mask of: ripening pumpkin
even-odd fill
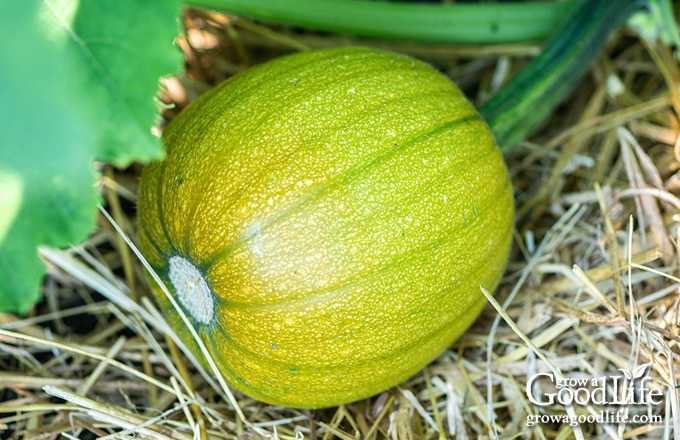
[[[168,125],[163,135],[167,158],[148,165],[142,174],[139,197],[141,250],[183,308],[229,383],[241,392],[268,403],[301,408],[329,407],[371,396],[405,380],[435,358],[466,330],[486,303],[479,286],[494,290],[502,274],[509,250],[513,220],[513,197],[506,167],[486,123],[451,81],[424,63],[407,56],[365,48],[352,47],[312,51],[279,58],[233,76],[194,102]],[[174,329],[197,352],[188,330],[158,287],[154,290]]]

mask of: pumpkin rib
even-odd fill
[[[479,306],[479,302],[482,302],[486,299],[482,296],[480,296],[477,301],[473,301],[469,306],[435,329],[428,333],[420,336],[409,344],[403,346],[398,349],[399,354],[410,351],[415,347],[422,345],[423,341],[432,339],[436,335],[447,330],[455,322],[459,320],[461,316],[466,314],[469,310],[474,309]],[[387,360],[398,355],[395,352],[395,356],[379,356],[372,359],[373,363],[377,360]],[[449,288],[442,289],[439,291],[450,290],[450,286]],[[451,340],[447,345],[453,342]],[[369,364],[368,360],[365,364]]]
[[[158,210],[160,222],[160,226],[164,236],[167,237],[167,242],[171,252],[175,255],[182,255],[182,253],[178,251],[173,241],[168,229],[166,220],[166,214],[164,208],[164,185],[158,185],[156,199],[156,209]],[[165,182],[165,173],[167,161],[160,161],[159,168],[160,175],[159,180]]]
[[[397,104],[402,101],[409,101],[416,97],[420,97],[424,96],[429,97],[435,97],[439,95],[450,95],[452,90],[444,90],[436,89],[429,93],[416,93],[404,97],[400,96],[389,100],[380,102],[378,105],[372,107],[368,107],[359,112],[356,117],[349,122],[345,124],[334,126],[332,128],[333,130],[337,130],[357,125],[357,122],[373,114],[372,112],[383,110],[383,108],[389,105]],[[326,136],[326,132],[318,132],[315,136],[306,138],[308,144],[319,138]],[[255,182],[257,177],[261,177],[262,173],[258,173],[254,178],[246,182],[243,182],[242,186],[246,187]],[[306,148],[306,144],[301,143],[298,148],[294,149],[289,152],[289,155],[299,151],[304,148]],[[281,156],[272,154],[267,157],[271,157],[278,161]],[[225,204],[230,202],[233,206],[238,199],[226,200]],[[470,115],[474,114],[471,110]]]
[[[478,210],[479,215],[476,216],[472,222],[459,222],[452,228],[447,229],[446,232],[441,232],[441,235],[449,236],[454,235],[463,228],[469,227],[475,224],[484,218],[484,214],[490,210],[497,201],[497,199],[488,198],[485,200],[481,198]],[[370,272],[361,272],[360,277],[368,276],[371,277],[391,268],[398,267],[403,260],[396,259],[389,264],[376,268]],[[321,290],[306,292],[313,298],[317,296],[323,296],[337,288],[337,285]],[[431,242],[423,244],[417,248],[414,248],[414,252],[421,253],[433,248],[437,242]],[[297,301],[296,297],[291,299],[265,304],[261,304],[258,306],[267,307],[277,305],[284,305],[289,301]],[[498,181],[494,189],[499,188],[500,191],[509,190],[509,179],[502,182]],[[477,160],[481,161],[485,160],[494,153],[490,150],[489,155],[483,155],[472,157],[468,164],[474,164]],[[251,305],[247,303],[225,300],[230,306],[247,308]],[[338,282],[338,285],[354,281],[346,278]],[[465,167],[456,167],[461,170],[466,170],[469,166]],[[453,164],[451,168],[455,167],[459,164]],[[207,276],[210,278],[211,274],[207,272]]]
[[[394,261],[393,263],[379,268],[368,274],[364,274],[359,280],[345,280],[342,287],[335,286],[320,292],[311,292],[305,297],[285,300],[271,303],[254,305],[242,303],[235,303],[224,300],[223,304],[227,307],[252,312],[281,309],[285,308],[289,312],[309,306],[309,301],[320,302],[333,298],[338,294],[345,292],[351,292],[353,288],[359,286],[365,282],[373,281],[380,276],[387,272],[404,267],[408,266],[428,252],[452,242],[442,238],[419,248],[413,251],[413,254],[406,258]],[[490,248],[487,253],[479,256],[479,261],[487,261],[489,256],[497,252],[496,248]],[[464,277],[470,274],[467,272],[458,275]],[[486,207],[491,207],[494,203],[489,203]]]
[[[359,369],[363,366],[369,365],[379,361],[385,361],[399,356],[403,353],[409,351],[413,348],[422,344],[422,341],[431,339],[435,335],[446,330],[463,315],[470,310],[479,306],[479,302],[483,302],[486,299],[480,295],[479,298],[450,319],[442,323],[437,327],[428,333],[424,334],[404,345],[400,346],[388,354],[377,355],[369,358],[365,358],[357,363],[350,363],[353,368]],[[277,360],[255,351],[241,344],[229,336],[227,332],[220,326],[213,326],[228,338],[224,341],[233,347],[234,349],[247,357],[263,361],[263,365],[270,364],[278,365],[286,369],[295,368],[299,369],[308,368],[316,371],[333,370],[340,366],[347,366],[347,363],[343,363],[327,364],[323,366],[319,366],[311,364],[301,364],[299,363],[294,365],[287,361]],[[216,350],[218,354],[224,360],[219,365],[228,365],[223,356],[224,350]],[[447,286],[436,292],[451,291],[451,286]]]
[[[425,95],[421,92],[405,96],[399,96],[389,100],[383,101],[372,107],[364,109],[360,112],[350,121],[344,124],[331,127],[335,131],[340,130],[360,124],[361,121],[372,116],[377,112],[383,111],[385,107],[397,105],[401,102],[408,102],[412,100],[416,97],[434,97],[451,95],[452,90],[434,89]],[[289,151],[286,156],[278,156],[274,154],[268,154],[266,158],[270,160],[262,164],[262,171],[254,174],[251,179],[240,184],[238,188],[247,188],[253,185],[266,174],[268,165],[272,162],[287,161],[292,156],[302,150],[307,148],[307,144],[315,142],[316,140],[325,136],[325,132],[319,132],[302,144],[302,141],[298,147]],[[224,206],[238,206],[241,199],[247,194],[243,191],[238,191],[234,190],[235,197],[231,197],[223,201]],[[205,209],[203,203],[196,203],[187,217],[186,225],[191,225],[197,214]],[[190,237],[192,231],[192,227],[187,227],[184,235],[181,240],[182,246],[189,248],[188,244],[191,240]],[[209,262],[195,262],[206,269],[212,264]],[[202,199],[207,203],[212,203],[206,199]],[[472,110],[469,115],[473,115]]]
[[[344,290],[336,285],[320,291],[310,291],[303,299],[293,298],[270,303],[254,305],[244,303],[234,302],[224,299],[225,303],[230,307],[234,307],[244,310],[264,310],[272,308],[274,309],[282,307],[294,302],[298,302],[303,303],[310,300],[317,300],[323,298],[332,298],[336,292]],[[428,243],[411,251],[414,255],[410,258],[400,259],[395,259],[390,263],[381,267],[377,268],[370,272],[364,272],[356,276],[361,282],[373,280],[378,276],[394,268],[398,268],[412,260],[422,258],[422,254],[429,252],[437,248],[437,246],[451,241],[444,238],[439,239]],[[497,203],[497,199],[488,198],[486,203],[479,208],[479,214],[472,223],[457,223],[454,228],[447,231],[445,235],[450,236],[454,234],[464,227],[468,227],[475,224],[483,219],[483,214],[487,212]],[[346,279],[337,282],[345,287],[356,286],[355,279]],[[485,159],[487,156],[482,156],[473,158]],[[506,183],[499,186],[510,186]],[[206,278],[210,278],[209,272]],[[493,154],[492,150],[489,154]]]
[[[294,57],[282,57],[269,63],[266,69],[261,66],[256,66],[248,70],[248,82],[238,84],[239,92],[231,95],[233,99],[224,103],[225,105],[239,100],[238,96],[253,95],[252,91],[261,88],[263,82],[269,86],[273,83],[269,80],[273,77],[279,82],[282,75],[280,71],[273,76],[270,71],[274,70],[278,64],[286,63],[285,76],[294,79],[302,72],[307,76],[314,76],[315,85],[319,83],[319,78],[330,78],[330,83],[337,82],[337,76],[327,75],[327,66],[320,68],[326,59],[332,59],[338,57],[332,49],[324,53],[317,52],[316,57],[299,62],[301,58],[296,59],[297,63],[291,66],[290,59]],[[232,84],[227,83],[237,81],[242,82],[243,72],[239,72],[203,96],[208,97],[213,94],[220,94],[223,88],[234,88]],[[408,58],[400,54],[392,52],[383,52],[382,57],[400,61],[403,66],[412,65]],[[360,61],[366,58],[371,59],[376,55],[368,51],[362,50],[352,55],[360,54],[366,56],[356,57],[351,61],[364,67]],[[378,68],[367,71],[365,70],[353,71],[347,68],[347,72],[353,72],[343,78],[355,78],[359,76],[365,76],[367,72],[381,70]],[[305,87],[305,92],[323,90],[327,84],[322,82],[319,88]],[[264,121],[271,120],[269,116],[278,112],[262,113]],[[420,62],[414,65],[420,69],[428,64]],[[200,96],[201,100],[208,99]],[[384,56],[388,53],[392,56]]]
[[[166,262],[169,256],[163,249],[161,245],[157,243],[153,236],[148,230],[147,226],[143,223],[141,226],[141,231],[140,231],[163,258]],[[158,271],[165,268],[154,267],[154,269]]]
[[[238,102],[240,96],[253,95],[252,90],[256,90],[262,87],[262,83],[266,83],[270,94],[276,94],[276,89],[272,90],[273,84],[278,85],[283,83],[280,79],[281,75],[275,75],[276,80],[272,82],[267,81],[271,75],[267,74],[261,74],[260,66],[256,66],[250,73],[250,78],[243,84],[241,73],[235,75],[217,87],[198,98],[194,105],[188,107],[184,112],[187,116],[178,115],[183,124],[189,113],[201,112],[203,103],[210,100],[214,96],[222,94],[222,89],[229,88],[234,88],[233,82],[238,82],[239,93],[228,95],[231,99],[225,100],[220,107],[227,109],[233,106],[233,103]],[[328,85],[341,84],[337,77],[328,75],[326,69],[322,69],[320,75],[316,75],[314,87],[306,86],[303,91],[304,95],[298,93],[294,96],[298,101],[306,97],[318,96],[320,91],[328,90]],[[289,107],[259,113],[256,124],[249,127],[250,130],[255,131],[272,120],[274,116],[291,111]],[[306,71],[307,76],[313,76],[314,70],[307,67],[321,65],[322,58],[318,59],[314,58],[303,64],[298,64],[299,69],[293,70],[286,66],[285,77],[292,78],[297,76],[300,71]],[[353,79],[366,76],[372,72],[384,72],[384,68],[377,67],[370,70],[364,70],[362,65],[362,69],[356,70],[341,79],[348,82]],[[431,67],[424,63],[420,62],[415,64],[408,63],[412,68],[403,68],[407,72],[412,72],[416,69],[424,71],[423,67]],[[405,61],[401,65],[406,66],[406,57],[394,53]],[[320,82],[318,78],[329,78],[328,82]],[[334,58],[332,53],[323,58]],[[366,58],[372,58],[368,52]],[[213,119],[220,119],[219,115]],[[280,61],[274,60],[274,64]],[[271,109],[272,105],[266,108]]]
[[[168,253],[164,249],[162,245],[158,242],[149,228],[145,222],[141,221],[139,222],[140,236],[144,236],[163,259],[165,261],[167,261]],[[140,189],[140,195],[142,192],[146,192],[146,188]],[[152,265],[156,270],[160,270],[160,268]],[[140,208],[144,210],[144,207]],[[153,211],[153,208],[150,209]],[[163,233],[166,231],[162,231]]]
[[[366,162],[349,169],[344,173],[322,185],[309,191],[306,196],[275,215],[268,221],[263,223],[259,233],[263,232],[278,222],[288,217],[291,212],[302,210],[306,205],[321,197],[327,191],[354,179],[359,175],[390,159],[400,152],[405,151],[411,146],[432,135],[445,130],[451,129],[458,124],[482,119],[479,115],[469,115],[462,118],[439,125],[434,129],[410,139],[403,144],[389,150],[384,154],[380,156],[371,158]],[[248,243],[256,234],[250,234],[236,240],[226,246],[212,258],[206,262],[206,266],[213,266],[217,260],[223,259],[236,249],[241,246]]]
[[[458,313],[442,324],[436,329],[429,333],[421,336],[411,344],[400,347],[395,353],[400,350],[407,351],[409,347],[417,346],[422,340],[426,340],[434,334],[443,331],[462,316],[469,310],[477,306],[479,302],[484,300],[483,296],[479,295],[479,300],[471,303],[469,307]],[[491,259],[499,262],[504,261],[507,256],[507,252],[499,256],[499,252],[498,247],[485,248],[486,252],[478,256],[477,261],[487,261]],[[471,277],[479,280],[484,276],[475,276],[475,274],[484,273],[488,272],[488,268],[483,267],[477,264],[472,264],[468,266],[473,270],[458,275],[462,278]],[[231,337],[230,342],[233,346],[242,348],[241,352],[246,354],[255,355],[260,359],[273,362],[273,359],[267,357],[263,354],[259,354],[247,348]],[[442,292],[454,292],[455,288],[450,284],[438,290],[433,296],[437,297],[442,296]],[[502,273],[500,273],[492,280],[487,280],[485,287],[490,288],[496,284]],[[372,358],[368,362],[379,360],[387,356],[381,355]],[[314,365],[300,364],[299,367],[321,368]],[[226,330],[220,325],[218,325],[222,333],[228,334]],[[330,370],[335,365],[337,368],[341,364],[333,364],[328,367]],[[506,235],[502,241],[510,240],[512,238]],[[285,361],[281,361],[281,365],[285,365]],[[489,257],[496,254],[496,257],[491,258]],[[502,263],[497,267],[503,267]],[[500,247],[505,248],[502,243]],[[358,367],[362,364],[355,364]]]
[[[475,311],[483,307],[484,297],[480,295],[478,299],[462,310],[455,316],[443,323],[439,327],[396,349],[388,354],[372,357],[350,365],[343,363],[328,364],[321,366],[307,364],[295,366],[302,377],[307,372],[311,372],[315,375],[331,377],[335,375],[338,367],[351,367],[351,371],[367,373],[373,370],[373,366],[380,364],[389,364],[403,358],[405,354],[416,352],[418,347],[422,346],[423,342],[436,339],[438,335],[447,332],[453,323],[458,322],[459,318],[471,311]],[[277,361],[255,353],[247,353],[262,362],[280,365],[284,371],[292,366],[284,362]],[[423,366],[415,366],[401,372],[399,382],[406,379],[419,370]],[[453,342],[454,337],[442,344],[442,350],[436,350],[426,363],[431,362],[439,356],[443,350]],[[258,389],[248,386],[251,390],[265,400],[272,397]],[[367,390],[363,396],[367,397],[388,388],[388,386],[380,389]],[[300,399],[294,396],[286,401],[293,402],[297,405],[301,403]],[[332,405],[338,404],[337,397],[326,402]],[[464,324],[467,329],[474,319]],[[348,380],[353,380],[350,374]],[[494,280],[489,284],[495,284]]]
[[[383,267],[373,272],[369,275],[364,274],[364,278],[358,281],[363,282],[370,282],[385,272],[400,266],[409,265],[409,263],[422,257],[423,254],[428,254],[438,246],[450,242],[443,238],[430,243],[414,251],[414,254],[408,258],[395,261],[394,263]],[[252,307],[245,306],[250,310],[275,309],[284,306],[288,309],[293,301],[285,301]],[[254,352],[248,350],[228,335],[227,331],[220,325],[213,325],[213,328],[219,329],[222,334],[229,338],[225,341],[236,347],[242,347],[244,350],[238,350],[244,353],[254,354]],[[479,215],[475,217],[473,224],[477,223],[485,218],[484,213],[493,206],[494,200],[489,199],[489,203],[484,204],[479,211]],[[215,307],[242,307],[241,304],[225,301],[220,296],[215,295],[217,303],[221,303]],[[347,283],[343,289],[336,289],[339,291],[351,291],[351,287],[356,287],[355,281],[346,281]],[[479,257],[480,261],[485,260],[486,256],[496,251],[495,249],[489,249],[488,253]],[[315,295],[307,297],[307,300],[319,300],[323,295]],[[464,278],[471,275],[468,272],[458,275]],[[299,305],[305,306],[304,300],[298,300]],[[478,160],[483,160],[488,156],[481,156]],[[460,223],[456,226],[461,227],[466,226]],[[443,290],[450,290],[450,287],[442,289]],[[474,263],[471,267],[475,267]],[[266,360],[266,357],[261,358]]]
[[[245,356],[251,356],[265,362],[272,362],[280,364],[285,369],[291,369],[290,365],[286,366],[283,362],[277,361],[265,356],[252,351],[246,347],[238,343],[226,332],[222,326],[217,325],[213,325],[212,329],[218,331],[223,336],[222,343],[230,346],[235,350]],[[239,386],[246,387],[256,394],[261,393],[258,388],[251,384],[229,367],[230,363],[225,357],[226,350],[212,350],[211,355],[213,358],[218,357],[220,362],[216,362],[219,367],[222,374],[231,377]],[[212,347],[213,336],[208,336],[204,341],[208,347]]]

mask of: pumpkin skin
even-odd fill
[[[191,104],[168,125],[163,134],[167,157],[144,168],[139,192],[140,248],[178,301],[229,383],[241,392],[267,403],[300,408],[330,407],[372,396],[410,377],[443,351],[468,328],[486,303],[479,286],[493,291],[503,273],[511,241],[514,208],[511,186],[503,159],[485,122],[452,82],[426,64],[406,56],[367,48],[351,47],[313,51],[282,57],[233,76]],[[198,356],[202,356],[185,325],[159,288],[153,289],[173,328]]]

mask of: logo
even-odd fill
[[[597,378],[585,378],[579,377],[557,378],[553,373],[538,373],[529,380],[526,387],[527,396],[530,402],[538,406],[548,406],[558,404],[565,406],[574,404],[583,406],[592,405],[601,406],[624,405],[660,405],[663,401],[663,390],[649,386],[652,379],[647,375],[651,362],[639,366],[631,372],[625,369],[618,369],[624,374],[617,376],[605,376]],[[537,384],[545,379],[553,385],[554,391],[541,393]]]
[[[632,370],[618,369],[622,374],[597,377],[559,377],[552,373],[539,373],[529,378],[526,387],[526,394],[529,401],[539,408],[560,406],[564,407],[573,405],[583,407],[594,407],[600,410],[599,414],[572,421],[566,414],[548,414],[528,415],[527,426],[533,426],[539,422],[549,422],[568,423],[573,426],[577,423],[662,423],[664,418],[660,415],[650,415],[649,408],[654,407],[663,409],[665,391],[648,376],[651,362],[639,366]]]

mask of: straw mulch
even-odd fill
[[[677,379],[680,363],[678,237],[680,222],[680,124],[680,72],[669,48],[643,42],[631,31],[621,30],[588,76],[537,133],[506,156],[515,189],[517,210],[513,252],[504,279],[481,316],[467,333],[428,367],[400,386],[366,400],[327,410],[305,411],[269,406],[224,389],[215,378],[190,363],[164,331],[164,321],[149,298],[143,266],[103,213],[98,231],[83,245],[65,251],[41,249],[50,271],[44,285],[44,299],[27,318],[0,314],[0,438],[196,438],[429,439],[438,438],[679,438],[680,420]],[[246,67],[294,50],[348,44],[363,44],[392,49],[420,57],[448,73],[477,105],[481,103],[540,49],[535,45],[488,47],[431,46],[370,41],[263,24],[223,15],[187,10],[185,34],[177,40],[186,57],[186,72],[163,80],[162,100],[169,105],[162,114],[168,120],[210,86]],[[555,378],[618,378],[629,372],[647,375],[646,386],[661,396],[659,403],[616,407],[622,414],[646,416],[634,423],[591,423],[587,418],[601,413],[597,405],[535,405],[528,399],[537,389],[526,385],[536,373],[553,373]],[[101,185],[107,211],[125,235],[135,238],[135,193],[141,166],[123,170],[104,169]],[[537,396],[544,399],[552,386],[544,375]],[[550,416],[581,417],[581,423],[565,423]],[[533,427],[528,416],[542,416]]]

